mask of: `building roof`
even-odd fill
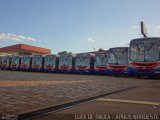
[[[85,54],[89,53],[93,54],[100,53],[105,53],[109,51],[107,50],[100,49],[96,51],[87,52],[79,53],[75,53],[78,54]]]
[[[16,53],[25,52],[31,53],[44,54],[51,54],[51,50],[49,49],[44,48],[30,45],[24,44],[17,44],[15,45],[9,46],[0,48],[0,52],[3,53],[11,53],[18,52]]]

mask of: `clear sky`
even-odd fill
[[[148,36],[160,36],[160,0],[0,0],[0,47],[6,46],[14,44],[23,43],[39,46],[43,47],[50,48],[55,55],[57,52],[65,50],[70,51],[74,53],[81,52],[91,51],[95,48],[97,50],[100,48],[107,49],[111,47],[126,46],[126,44],[130,42],[131,39],[139,37],[143,37],[140,34],[140,21],[144,21],[147,25],[148,31]]]

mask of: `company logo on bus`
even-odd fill
[[[60,66],[60,69],[64,69],[65,70],[70,69],[70,66]]]
[[[106,70],[107,68],[107,66],[96,66],[95,69],[98,70]]]

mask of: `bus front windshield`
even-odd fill
[[[147,62],[151,61],[149,62],[154,61],[158,61],[160,58],[160,44],[148,43],[145,43],[141,44],[134,44],[130,45],[130,60],[133,61],[144,61],[142,62],[149,61]]]
[[[113,64],[118,65],[128,64],[128,51],[125,49],[116,49],[112,51],[110,51],[108,61],[109,64]]]
[[[30,57],[28,56],[23,56],[21,60],[21,63],[27,65],[31,64],[30,63]]]
[[[70,55],[62,55],[60,56],[59,65],[62,66],[72,66],[72,56]]]
[[[19,64],[19,57],[17,56],[13,56],[12,59],[12,64]]]
[[[95,66],[107,66],[108,62],[108,55],[106,54],[99,54],[95,56]]]
[[[6,56],[2,57],[2,63],[5,64],[9,64],[9,56]]]
[[[76,65],[79,66],[89,66],[90,64],[90,57],[88,56],[78,56],[76,60]]]
[[[33,65],[41,65],[42,63],[42,56],[34,56],[33,59]]]
[[[56,58],[55,56],[49,55],[50,56],[46,56],[45,59],[45,63],[43,63],[47,66],[52,66],[50,65],[55,66]]]

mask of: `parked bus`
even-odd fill
[[[59,61],[58,60],[58,56],[54,55],[45,55],[44,60],[44,71],[49,72],[54,72],[58,71],[58,65]]]
[[[44,60],[43,55],[33,55],[32,60],[32,69],[31,67],[32,71],[42,71],[43,69]]]
[[[149,37],[145,38],[140,38],[131,40],[129,50],[129,61],[130,59],[129,66],[129,73],[132,75],[136,75],[137,77],[146,76],[151,77],[156,76],[154,75],[160,76],[160,38],[158,37]]]
[[[13,70],[19,70],[20,68],[21,61],[21,57],[17,55],[13,55],[11,58],[11,64],[10,69]]]
[[[29,55],[23,55],[21,58],[21,62],[20,69],[26,71],[32,70],[31,69],[32,61],[32,57]]]
[[[108,64],[109,69],[108,67],[108,73],[115,76],[124,75],[128,75],[128,47],[117,47],[113,48],[111,48],[109,49]]]
[[[73,53],[69,53],[63,52],[64,53],[60,53],[59,56],[59,72],[74,72],[75,66],[75,59],[74,55],[71,54]]]
[[[10,69],[11,60],[11,56],[7,55],[5,56],[3,56],[1,61],[2,65],[1,63],[1,69],[7,70]]]
[[[1,70],[2,61],[1,63],[2,57],[1,55],[0,58],[0,68]]]
[[[75,60],[75,72],[78,73],[93,73],[94,71],[94,57],[95,55],[91,53],[79,53],[81,54],[77,54]]]
[[[94,68],[94,73],[97,74],[107,74],[108,64],[108,51],[99,51],[101,52],[97,52],[95,53]]]

